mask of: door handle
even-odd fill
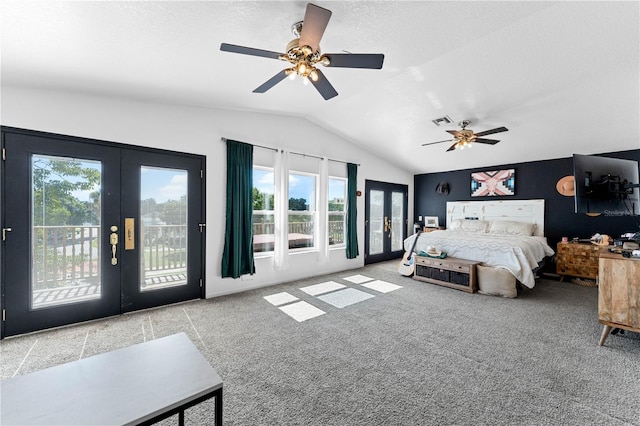
[[[125,239],[124,244],[125,242],[124,250],[135,250],[134,234],[135,236],[135,218],[125,218]]]
[[[117,232],[118,228],[117,226],[111,226],[110,230],[111,230],[110,238],[111,250],[112,254],[111,263],[113,265],[117,265],[117,252],[118,236]]]

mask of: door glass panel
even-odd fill
[[[384,247],[384,191],[372,190],[371,189],[369,199],[369,213],[370,217],[369,232],[369,254],[371,255],[383,253]]]
[[[31,157],[32,183],[31,204],[32,216],[31,220],[32,232],[31,250],[32,256],[31,292],[31,305],[34,309],[101,298],[101,243],[101,194],[102,164],[98,161],[61,157],[34,155]]]
[[[392,225],[391,230],[391,251],[399,251],[403,250],[403,229],[404,207],[404,196],[402,192],[392,192],[391,197],[391,208],[391,221]]]
[[[141,166],[140,209],[140,246],[139,253],[141,266],[140,291],[148,291],[187,284],[187,254],[188,182],[188,171],[182,170]]]

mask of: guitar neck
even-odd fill
[[[407,251],[407,260],[409,260],[414,252],[415,252],[415,250],[417,243],[419,237],[422,232],[421,230],[418,230],[411,249],[408,253]]]

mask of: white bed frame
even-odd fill
[[[544,199],[534,199],[530,200],[513,200],[491,201],[465,201],[447,202],[447,208],[446,225],[449,229],[452,220],[460,219],[497,220],[505,220],[532,223],[536,224],[534,235],[539,236],[544,236]]]

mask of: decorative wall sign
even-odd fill
[[[515,169],[509,169],[507,170],[500,170],[471,173],[471,197],[492,196],[507,196],[515,194]]]

